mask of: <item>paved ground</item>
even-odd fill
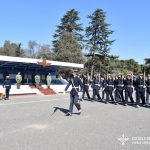
[[[150,108],[135,108],[131,106],[126,107],[121,105],[106,104],[98,102],[93,102],[85,101],[81,102],[83,110],[82,115],[75,114],[70,117],[65,116],[66,109],[68,109],[69,101],[69,95],[56,95],[52,96],[26,96],[13,97],[8,101],[0,101],[0,150],[150,150]],[[137,138],[143,138],[148,136],[148,140],[149,144],[140,143],[142,139],[139,139],[138,144],[133,144],[133,142],[137,142]],[[77,113],[76,108],[73,112]],[[117,138],[124,141],[120,142]],[[122,145],[125,140],[125,145]],[[125,136],[127,138],[120,138]]]

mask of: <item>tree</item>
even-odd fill
[[[73,33],[67,32],[63,32],[60,37],[59,41],[57,41],[55,49],[57,49],[54,54],[55,56],[55,60],[60,61],[66,62],[77,63],[82,63],[84,62],[84,58],[81,50],[81,45],[77,42],[76,37]]]
[[[0,53],[1,55],[10,56],[19,57],[23,57],[25,55],[25,51],[21,48],[21,43],[17,44],[18,43],[12,43],[9,41],[5,41],[3,46],[4,47],[0,48]]]
[[[83,31],[82,24],[77,23],[77,21],[81,20],[80,19],[79,14],[79,12],[74,9],[72,9],[66,13],[61,19],[61,21],[60,25],[57,26],[56,32],[53,36],[55,40],[53,42],[55,48],[55,43],[56,43],[60,36],[63,32],[67,32],[74,33],[75,36],[79,38],[76,39],[80,41],[81,39],[82,41],[83,36],[78,32]]]
[[[53,54],[49,44],[44,44],[40,47],[40,51],[39,49],[37,56],[39,58],[45,58],[51,60],[53,59]]]
[[[69,11],[62,17],[60,25],[57,26],[57,28],[56,32],[53,37],[54,37],[53,46],[55,48],[53,48],[55,59],[55,60],[60,61],[71,62],[78,63],[82,63],[84,62],[83,53],[82,55],[83,43],[83,37],[81,33],[79,32],[83,30],[82,26],[83,25],[76,22],[80,20],[79,13],[79,12],[74,9],[72,9]]]
[[[146,58],[144,59],[145,61],[145,68],[146,74],[150,74],[150,58]]]
[[[40,44],[39,44],[35,41],[31,41],[31,39],[28,43],[28,49],[26,50],[27,52],[27,56],[30,58],[37,58],[37,54],[40,49]]]
[[[22,44],[20,43],[19,43],[16,48],[16,57],[24,57],[25,56],[25,52],[24,49],[21,48]]]
[[[106,23],[106,13],[101,9],[96,9],[92,14],[87,17],[90,19],[89,25],[86,29],[86,33],[88,49],[92,57],[93,63],[94,61],[95,53],[97,53],[103,56],[107,56],[109,54],[110,50],[109,46],[115,41],[113,40],[109,40],[109,36],[113,33],[113,31],[108,29],[110,25],[111,24]],[[92,66],[91,73],[91,77],[93,76],[94,64]]]

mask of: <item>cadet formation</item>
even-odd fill
[[[67,114],[68,116],[72,115],[73,107],[75,105],[79,112],[79,114],[81,113],[82,109],[81,110],[80,100],[86,100],[84,99],[91,101],[91,102],[98,101],[105,103],[105,104],[112,103],[116,105],[121,104],[125,106],[130,105],[137,107],[143,106],[144,107],[148,107],[150,106],[149,102],[150,92],[150,76],[149,74],[146,78],[145,75],[141,74],[135,78],[131,73],[124,77],[122,74],[119,74],[114,77],[113,75],[109,74],[104,78],[100,78],[99,76],[94,76],[92,80],[90,80],[87,75],[86,77],[85,75],[80,76],[75,72],[74,71],[71,75],[67,85],[64,92],[68,90],[69,86],[73,87],[72,88],[70,92],[70,102],[69,111]],[[5,82],[4,80],[3,86],[6,90],[5,91],[5,100],[9,100],[9,92],[11,88],[11,83],[9,79],[9,76],[7,76]],[[16,89],[20,89],[22,78],[22,77],[19,71],[16,77]],[[35,84],[36,88],[39,88],[40,82],[40,77],[37,73],[34,78],[35,80]],[[50,72],[46,78],[47,83],[47,87],[50,88],[51,78]],[[89,94],[89,90],[90,88],[90,92]]]
[[[105,104],[112,103],[116,105],[119,104],[126,106],[130,104],[138,108],[139,107],[141,106],[146,107],[150,106],[149,102],[150,90],[150,75],[149,75],[145,78],[146,77],[142,74],[135,78],[134,79],[132,74],[129,74],[125,77],[122,76],[124,75],[118,74],[114,79],[113,75],[109,74],[108,74],[106,78],[101,78],[101,79],[97,76],[93,77],[92,81],[86,76],[84,76],[84,75],[80,77],[76,74],[72,74],[69,82],[65,90],[66,92],[68,88],[68,87],[72,85],[72,89],[70,93],[70,104],[69,111],[67,114],[68,116],[72,115],[73,105],[74,104],[77,108],[79,112],[80,115],[81,111],[81,107],[79,102],[80,96],[79,91],[82,91],[82,95],[81,99],[84,100],[88,100],[92,102],[97,101],[104,102]],[[89,91],[90,87],[92,90],[92,94],[90,93],[89,95]]]

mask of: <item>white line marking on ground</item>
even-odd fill
[[[0,106],[4,106],[13,105],[28,104],[36,103],[45,102],[58,101],[68,99],[68,98],[63,99],[61,98],[62,99],[56,98],[58,99],[48,100],[42,100],[34,101],[22,102],[10,103],[0,104]]]

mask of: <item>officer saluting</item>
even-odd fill
[[[137,107],[139,107],[140,101],[141,98],[142,102],[142,103],[145,107],[145,83],[144,79],[143,74],[140,74],[138,79],[136,80],[137,86],[136,90],[137,94],[136,108]]]
[[[93,100],[95,100],[96,95],[98,99],[98,100],[102,100],[99,93],[100,87],[100,82],[98,78],[99,77],[94,77],[93,80],[92,84],[93,92]]]
[[[81,88],[81,92],[83,88],[83,85],[80,78],[78,76],[74,76],[74,74],[71,74],[69,82],[65,89],[65,93],[71,84],[72,86],[72,88],[70,92],[70,102],[69,113],[68,111],[67,116],[71,116],[72,114],[73,109],[73,105],[75,105],[78,110],[79,114],[81,113],[81,107],[79,103],[78,104],[79,98],[79,93],[78,95],[79,89],[79,85]]]
[[[5,94],[5,98],[3,99],[8,100],[9,100],[9,93],[11,88],[11,84],[9,78],[9,76],[6,76],[6,79],[3,84],[3,88],[5,88],[6,89]]]
[[[127,77],[124,82],[125,96],[125,106],[128,102],[128,97],[130,98],[132,105],[134,103],[133,96],[132,98],[133,90],[133,81],[131,77],[131,74],[128,74]]]

